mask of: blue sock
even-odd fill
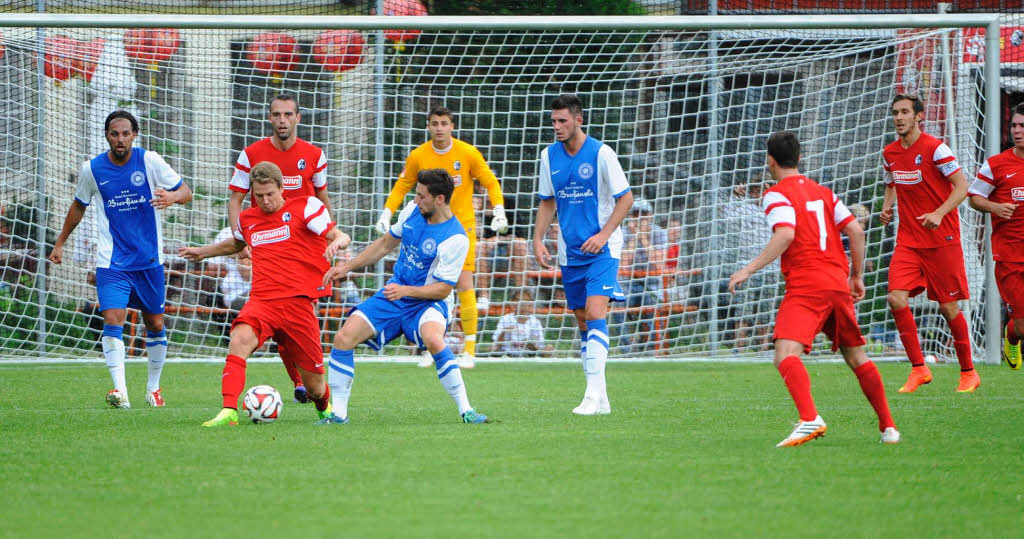
[[[440,383],[456,404],[461,415],[472,409],[469,403],[467,393],[461,373],[460,369],[453,353],[450,348],[446,346],[441,352],[432,355],[435,361],[435,366]]]
[[[340,418],[348,418],[348,404],[354,379],[354,350],[340,350],[336,348],[332,348],[328,362],[329,366],[328,375],[328,386],[330,387],[333,413]]]
[[[586,358],[587,334],[588,332],[585,330],[580,330],[581,350],[581,358],[584,359]]]
[[[123,325],[116,325],[104,324],[102,334],[103,337],[110,337],[118,339],[121,339],[123,335]]]

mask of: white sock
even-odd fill
[[[354,380],[354,354],[352,350],[344,350],[332,349],[329,361],[328,376],[328,385],[331,391],[332,412],[338,417],[343,419],[348,417],[348,404]]]
[[[109,369],[113,384],[115,389],[127,396],[124,362],[125,360],[125,346],[123,340],[124,339],[104,336],[102,339],[102,346],[106,363]]]
[[[449,347],[445,347],[441,352],[433,356],[435,361],[435,366],[440,383],[456,404],[461,415],[472,409],[469,402],[467,393],[460,369],[453,353]]]
[[[151,393],[160,388],[160,378],[165,361],[168,347],[165,330],[157,333],[152,333],[147,331],[147,347],[148,369],[147,392]]]
[[[586,356],[584,360],[584,371],[587,383],[586,395],[599,398],[607,398],[605,371],[605,365],[608,353],[608,335],[598,329],[591,329],[588,333],[588,339],[586,347]]]

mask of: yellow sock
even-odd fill
[[[478,313],[475,290],[470,290],[458,292],[460,307],[460,313],[465,340],[465,352],[470,355],[475,355],[475,348],[478,318]]]

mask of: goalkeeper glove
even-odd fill
[[[502,205],[495,205],[492,210],[492,219],[490,227],[492,231],[501,234],[507,233],[508,228],[508,221],[506,217],[504,209]]]
[[[376,230],[381,234],[386,233],[390,225],[391,221],[392,214],[392,210],[385,208],[381,213],[379,218],[375,226]]]

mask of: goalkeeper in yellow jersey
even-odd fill
[[[476,222],[472,200],[475,180],[486,189],[493,208],[490,228],[497,233],[506,233],[508,226],[500,184],[480,152],[473,145],[451,137],[455,126],[454,114],[447,108],[438,106],[428,112],[427,127],[431,139],[410,152],[405,167],[391,191],[376,226],[381,235],[388,230],[393,215],[401,206],[406,194],[415,186],[418,171],[438,168],[446,170],[454,180],[455,188],[451,198],[450,207],[455,216],[463,226],[469,238],[469,251],[457,284],[461,319],[465,337],[465,352],[459,363],[462,368],[474,367],[474,362],[478,314],[473,278],[475,267],[476,241]]]

